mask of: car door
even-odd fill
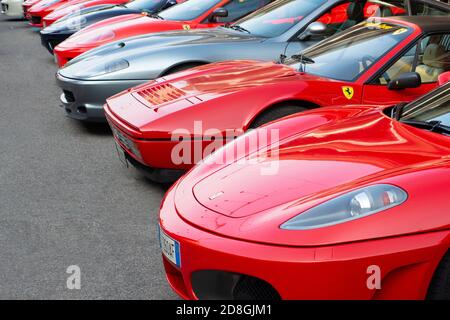
[[[437,33],[422,37],[421,39],[405,52],[386,68],[377,73],[363,88],[363,103],[384,103],[388,104],[406,101],[410,101],[430,91],[438,85],[438,78],[440,74],[450,70],[450,33]],[[422,82],[420,86],[416,88],[409,88],[401,90],[391,90],[387,88],[390,81],[395,81],[399,76],[409,72],[415,72],[419,74]]]

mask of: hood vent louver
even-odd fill
[[[185,96],[185,92],[177,88],[170,84],[166,83],[166,84],[155,85],[141,90],[137,93],[144,99],[148,102],[155,106],[170,102],[179,99],[184,96]]]

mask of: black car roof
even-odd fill
[[[395,17],[391,17],[391,19],[412,23],[420,27],[425,33],[441,31],[447,31],[450,33],[450,16],[397,16]]]

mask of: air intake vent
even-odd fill
[[[153,105],[158,105],[166,103],[180,98],[186,94],[183,91],[175,87],[170,84],[161,84],[144,89],[138,92],[140,96]]]
[[[31,22],[34,24],[40,24],[41,22],[41,17],[39,16],[31,16]]]

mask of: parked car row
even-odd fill
[[[156,183],[173,183],[161,204],[159,238],[167,279],[174,292],[187,299],[450,299],[450,169],[450,5],[434,0],[216,0],[26,0],[20,11],[39,32],[42,44],[57,63],[56,83],[61,89],[61,106],[65,115],[77,121],[110,124],[119,159]],[[7,0],[12,11],[14,1]]]

